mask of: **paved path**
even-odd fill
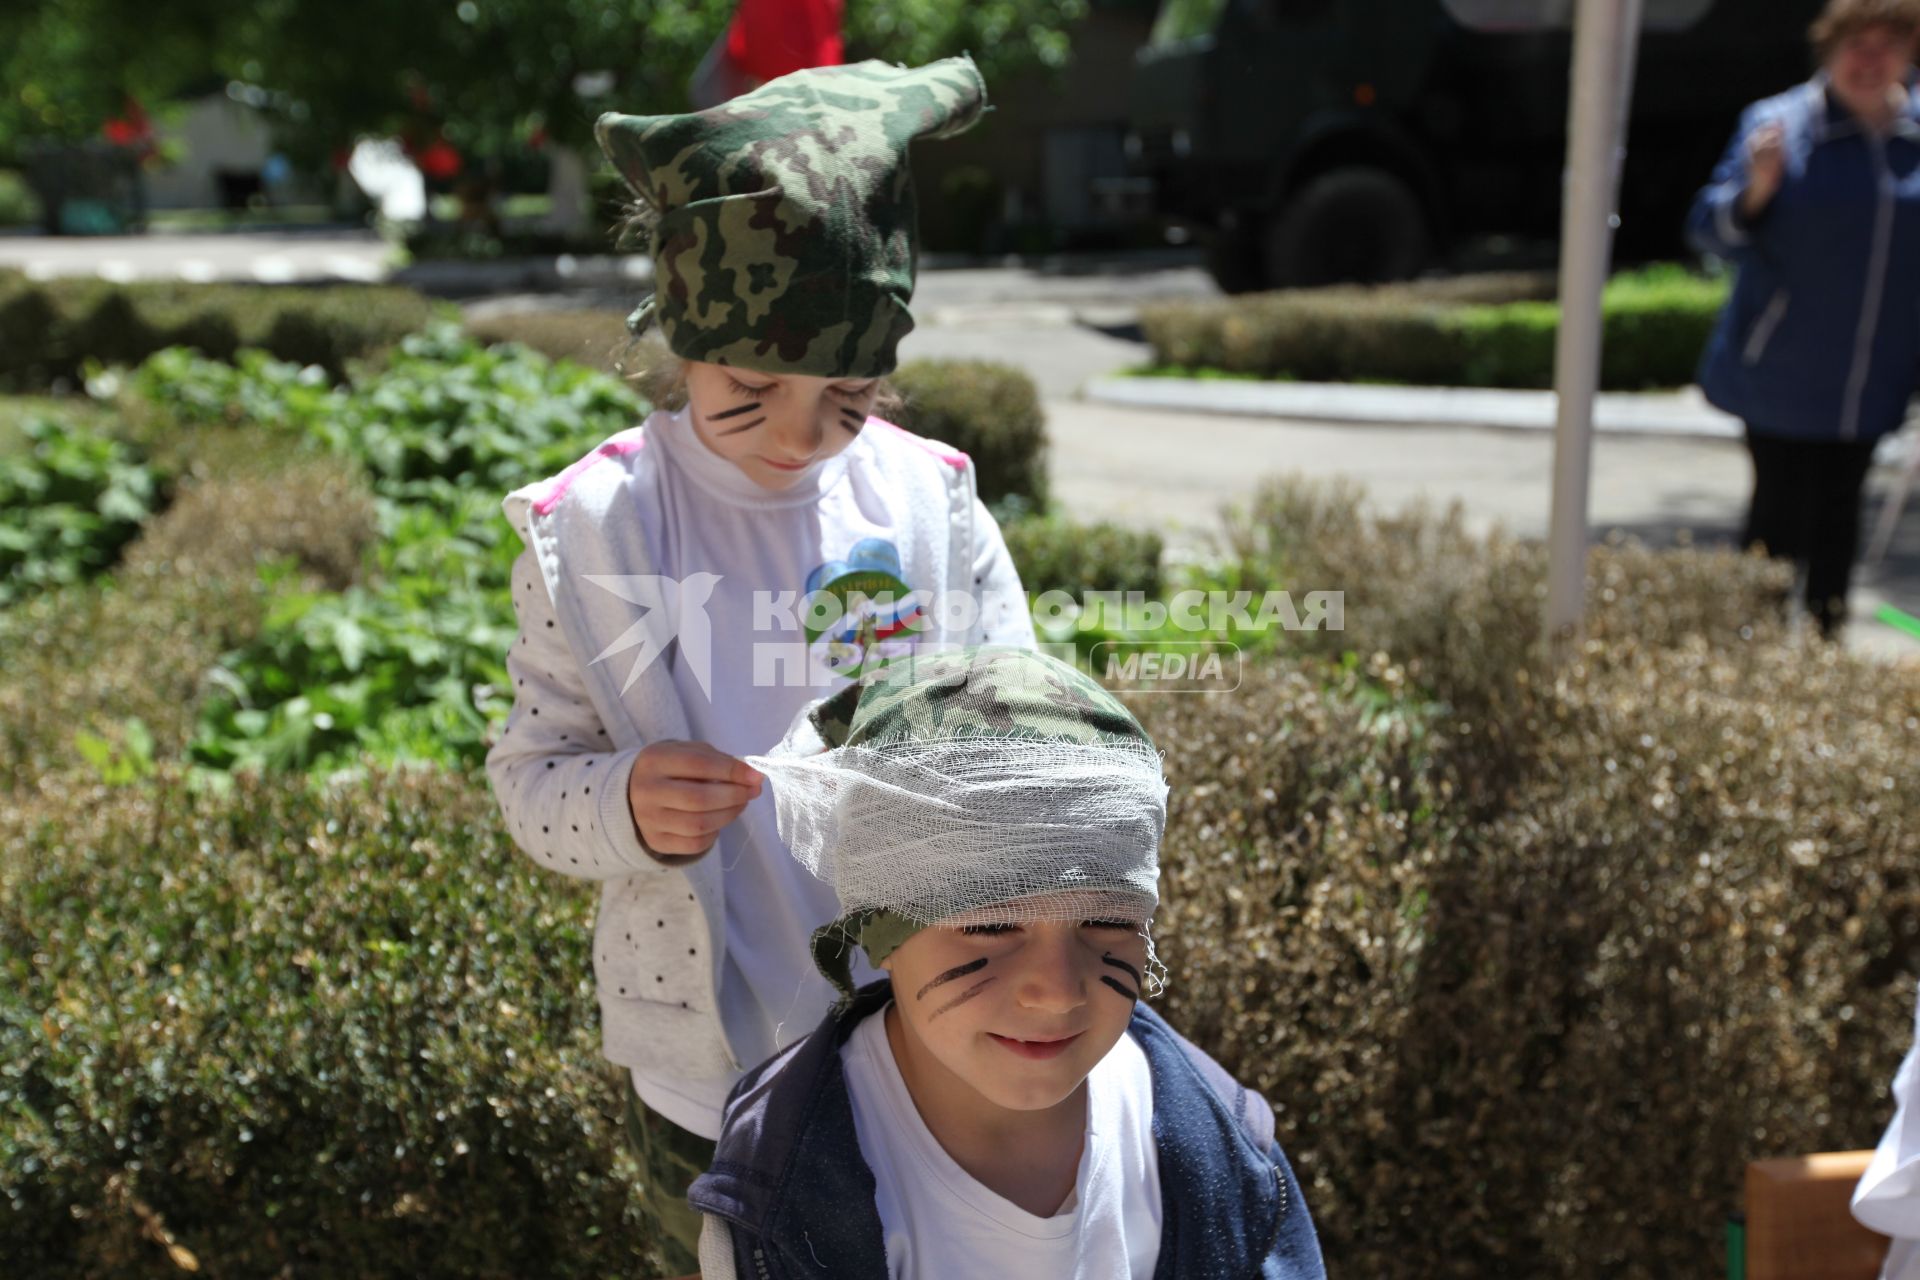
[[[48,237],[36,235],[0,235],[0,266],[21,269],[36,278],[92,275],[116,281],[176,279],[192,282],[243,281],[272,284],[330,280],[362,283],[385,280],[393,250],[372,231],[343,228],[277,228],[245,232],[172,233],[113,237]]]

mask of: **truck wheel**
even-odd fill
[[[1218,287],[1227,294],[1240,294],[1256,291],[1267,287],[1260,233],[1261,219],[1253,211],[1241,209],[1230,212],[1211,233],[1206,242],[1206,267]]]
[[[1422,269],[1428,256],[1429,238],[1421,203],[1405,183],[1382,169],[1354,167],[1330,171],[1313,179],[1288,198],[1268,224],[1264,238],[1264,261],[1269,287],[1298,287],[1350,282],[1373,283],[1411,278]]]

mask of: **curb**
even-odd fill
[[[643,255],[611,255],[579,256],[564,254],[552,257],[523,257],[481,262],[454,260],[417,262],[388,273],[386,283],[408,286],[429,294],[452,295],[520,291],[544,291],[595,286],[624,287],[652,280],[652,263]]]
[[[1555,426],[1557,395],[1550,391],[1444,387],[1407,387],[1324,383],[1205,381],[1195,379],[1108,377],[1089,381],[1082,394],[1089,401],[1123,407],[1380,425],[1465,427],[1552,432]],[[1737,419],[1708,405],[1695,387],[1679,393],[1604,393],[1596,396],[1594,429],[1597,433],[1739,440],[1744,429]]]

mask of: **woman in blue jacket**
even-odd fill
[[[1695,246],[1736,264],[1737,280],[1704,356],[1699,380],[1709,401],[1744,420],[1756,481],[1743,541],[1806,566],[1806,604],[1826,635],[1833,636],[1846,619],[1846,596],[1858,542],[1862,490],[1877,439],[1901,426],[1920,365],[1920,99],[1914,87],[1913,50],[1920,31],[1920,0],[1831,0],[1809,31],[1821,68],[1810,82],[1750,106],[1688,219]]]

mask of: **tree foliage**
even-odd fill
[[[280,108],[283,144],[309,162],[362,133],[400,133],[426,141],[437,133],[462,151],[494,152],[524,142],[537,127],[561,143],[590,146],[592,121],[603,109],[667,113],[687,109],[687,80],[732,16],[732,0],[448,0],[403,4],[382,0],[263,0],[245,7],[210,0],[170,0],[164,7],[122,0],[10,0],[0,14],[0,151],[10,139],[87,137],[132,94],[151,105],[196,87],[236,80],[266,88]],[[1087,11],[1087,0],[850,0],[846,14],[847,56],[914,63],[970,51],[992,81],[1026,66],[1061,66],[1069,57],[1069,28]]]

